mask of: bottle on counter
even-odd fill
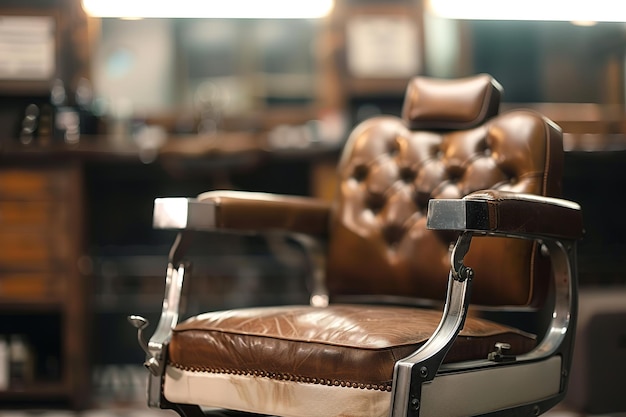
[[[9,346],[7,340],[4,336],[0,335],[0,391],[7,390],[9,387],[10,374],[9,371]]]
[[[34,375],[34,370],[32,353],[25,339],[22,335],[11,335],[9,343],[9,383],[11,387],[18,387],[32,382]]]

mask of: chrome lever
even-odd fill
[[[463,261],[465,256],[469,251],[472,238],[472,232],[463,232],[458,238],[456,243],[453,248],[451,258],[451,272],[455,280],[462,282],[468,279],[472,279],[474,275],[474,271],[470,268],[464,265]]]
[[[149,321],[141,316],[135,315],[131,315],[127,317],[130,324],[137,329],[137,339],[139,344],[142,349],[146,354],[148,358],[144,363],[144,365],[152,374],[157,375],[159,371],[159,363],[157,359],[153,356],[149,349],[148,345],[143,336],[143,330],[148,327]]]

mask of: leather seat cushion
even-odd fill
[[[442,312],[409,307],[369,306],[344,304],[320,308],[305,306],[262,307],[207,313],[193,317],[178,325],[174,330],[169,349],[169,364],[184,371],[256,376],[277,380],[390,391],[394,364],[420,347],[435,332]],[[511,344],[511,355],[529,352],[536,343],[535,336],[476,317],[468,317],[464,327],[444,361],[451,362],[486,358],[497,341]]]

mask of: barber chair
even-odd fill
[[[533,111],[519,110],[498,114],[501,87],[491,76],[481,75],[447,81],[417,76],[409,82],[401,117],[377,116],[358,125],[349,137],[338,166],[338,193],[332,204],[305,197],[214,190],[192,198],[157,198],[154,205],[154,227],[180,231],[170,253],[162,315],[153,336],[145,342],[141,332],[149,324],[138,315],[129,318],[147,355],[145,364],[149,371],[148,405],[174,410],[183,416],[235,412],[299,417],[336,416],[537,416],[557,404],[566,392],[574,339],[577,300],[576,243],[583,231],[580,206],[560,198],[563,163],[562,133],[555,124]],[[312,266],[310,305],[245,308],[199,314],[178,323],[181,288],[189,268],[184,257],[195,233],[267,233],[286,232],[306,248]],[[486,318],[482,311],[533,311],[545,320],[538,335]]]

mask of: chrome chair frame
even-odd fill
[[[490,205],[490,199],[481,193],[474,193],[462,199],[429,201],[428,228],[459,231],[459,236],[451,254],[451,264],[444,310],[439,326],[430,339],[417,351],[396,363],[393,376],[391,417],[496,415],[501,416],[526,416],[539,415],[559,402],[565,395],[573,345],[577,306],[576,241],[578,236],[546,230],[527,231],[522,224],[500,222]],[[539,240],[543,249],[551,258],[554,283],[554,307],[548,329],[536,348],[524,355],[510,357],[499,347],[485,360],[442,364],[445,356],[465,322],[474,274],[463,262],[475,235],[500,236]],[[155,199],[153,226],[158,229],[179,230],[178,235],[169,255],[162,312],[159,322],[149,342],[145,342],[142,332],[148,324],[146,320],[135,315],[128,318],[138,330],[138,339],[147,356],[145,365],[150,372],[148,391],[148,405],[152,407],[171,408],[184,415],[194,415],[201,410],[195,406],[171,404],[163,397],[162,387],[167,358],[167,349],[173,329],[178,321],[182,287],[187,267],[183,257],[194,233],[215,230],[215,208],[211,203],[185,198]],[[312,292],[311,305],[324,306],[328,301],[323,279],[323,255],[311,237],[303,237],[301,241],[313,249],[310,260],[313,264],[315,287]],[[565,200],[527,195],[514,195],[511,199],[521,199],[527,206],[546,205],[563,210],[580,210],[579,205]]]

